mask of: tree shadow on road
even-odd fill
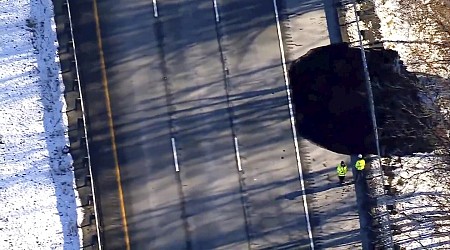
[[[203,210],[197,213],[205,213],[216,210],[224,198],[220,196],[206,196],[197,191],[192,191],[185,204],[171,197],[164,198],[164,202],[154,197],[164,192],[163,187],[176,193],[174,186],[183,186],[183,179],[179,182],[174,171],[173,154],[170,143],[171,136],[207,141],[218,139],[217,134],[229,133],[230,126],[223,118],[230,114],[227,103],[233,103],[233,119],[238,122],[260,124],[258,132],[288,121],[287,101],[281,67],[278,60],[265,63],[264,58],[254,66],[233,75],[236,80],[234,85],[228,86],[235,92],[230,92],[227,100],[219,93],[203,98],[188,98],[192,92],[217,87],[226,88],[220,77],[211,81],[196,82],[196,87],[186,87],[175,93],[168,93],[165,85],[173,84],[174,79],[164,74],[175,71],[170,67],[177,63],[181,65],[190,58],[182,57],[195,46],[217,43],[217,35],[208,33],[213,27],[196,25],[195,30],[182,32],[196,34],[195,39],[183,37],[179,34],[165,34],[167,27],[176,27],[182,19],[180,15],[187,15],[207,17],[214,23],[214,12],[211,1],[194,1],[179,3],[172,1],[161,1],[158,5],[160,16],[154,20],[152,6],[146,1],[99,1],[100,24],[111,99],[119,162],[128,162],[120,166],[123,187],[128,196],[124,198],[129,214],[129,227],[132,241],[138,246],[145,245],[176,231],[184,226],[170,221],[178,216],[195,216],[180,212],[181,207],[187,204],[203,205]],[[94,173],[101,207],[102,227],[106,244],[113,247],[123,248],[122,238],[124,233],[121,226],[120,203],[115,173],[114,153],[111,149],[111,137],[100,74],[97,46],[91,8],[83,3],[75,3],[76,39],[80,49],[81,73],[88,110],[92,149]],[[255,56],[251,46],[269,29],[274,32],[274,14],[266,10],[273,2],[249,1],[245,3],[258,18],[252,18],[244,13],[241,1],[219,2],[220,9],[227,12],[222,17],[226,26],[219,27],[229,42],[224,42],[224,49],[235,49],[232,55],[239,61],[244,61],[247,56]],[[281,141],[287,131],[275,130],[258,140],[243,146],[243,158],[267,150],[267,146]],[[266,186],[250,185],[245,191],[250,197],[270,192],[277,187],[298,187],[298,173],[291,179],[269,180]],[[247,241],[243,235],[235,235],[243,228],[236,228],[227,232],[204,236],[199,242],[217,242],[217,247],[235,243],[227,240]],[[299,210],[295,215],[299,220],[285,222],[282,227],[273,227],[252,237],[268,238],[267,245],[279,243],[269,241],[271,233],[290,232],[303,223],[304,215]],[[180,75],[186,75],[185,81],[197,81],[192,77],[197,69],[208,66],[208,60],[219,55],[213,51],[199,56],[197,61],[186,68],[178,69]],[[208,158],[224,161],[231,159],[229,152],[233,152],[231,137],[221,139],[222,143],[209,153]],[[296,10],[303,13],[321,8],[317,3],[301,2]],[[208,163],[200,161],[205,157],[199,154],[197,159],[180,158],[180,165],[189,162],[192,166]],[[303,240],[297,240],[299,236],[292,236],[293,241],[283,247],[309,245]],[[258,205],[275,206],[280,202],[269,197]],[[146,202],[155,209],[145,211],[132,205]],[[178,249],[186,243],[176,240],[165,244]],[[156,67],[162,70],[145,78],[138,76],[147,71],[157,72]],[[221,196],[227,196],[236,202],[236,193],[226,192]],[[192,170],[189,175],[200,175],[199,170]],[[267,176],[277,174],[274,170],[265,172]],[[218,180],[211,180],[208,186],[213,187]],[[244,129],[242,133],[249,134],[253,132]],[[210,72],[220,76],[224,72]],[[162,41],[153,38],[165,36]],[[108,13],[122,13],[115,16]],[[239,48],[229,47],[238,44]],[[284,208],[279,207],[281,215]],[[212,130],[204,129],[213,126]],[[271,151],[265,157],[269,158]]]

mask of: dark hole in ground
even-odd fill
[[[293,100],[296,110],[297,128],[301,136],[330,150],[343,154],[376,153],[375,143],[367,93],[365,85],[360,51],[359,48],[352,48],[345,43],[319,47],[312,50],[292,63],[289,73],[293,95]],[[408,72],[402,64],[396,51],[380,49],[366,49],[370,77],[372,81],[375,106],[380,138],[380,143],[385,149],[385,153],[400,153],[405,154],[432,151],[435,142],[432,135],[424,132],[429,130],[433,123],[425,110],[419,97],[418,80],[414,75]]]

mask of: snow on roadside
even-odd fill
[[[406,157],[398,157],[394,159],[383,158],[383,163],[393,169],[393,175],[392,184],[395,188],[394,198],[395,202],[395,213],[391,216],[394,226],[394,241],[407,249],[449,249],[450,245],[450,211],[449,202],[450,190],[448,186],[450,179],[448,175],[448,165],[442,164],[443,160],[433,154],[415,154],[414,156]]]
[[[356,21],[356,17],[353,6],[352,4],[348,4],[344,6],[343,6],[345,11],[346,12],[344,12],[348,38],[350,43],[354,43],[354,46],[359,46],[359,39],[358,26]],[[366,30],[370,28],[366,23],[362,22],[361,21],[361,17],[359,17],[360,22],[358,23],[359,25],[359,29],[362,30]],[[361,11],[361,6],[357,4],[356,7],[356,11]],[[366,40],[361,36],[363,40],[363,44],[367,44],[369,42]]]
[[[449,88],[450,68],[445,59],[450,50],[445,48],[441,45],[443,41],[450,41],[449,33],[440,31],[437,27],[437,22],[441,22],[430,9],[431,3],[426,0],[373,0],[375,11],[380,21],[380,30],[385,48],[398,51],[401,59],[409,71],[415,72],[433,99],[437,100],[440,109],[443,114],[450,112],[449,104],[450,102],[450,90]],[[433,8],[446,8],[442,6],[434,5]],[[450,6],[447,8],[450,14]]]
[[[436,45],[449,38],[441,37],[434,27],[435,20],[430,20],[429,15],[424,14],[420,16],[424,20],[406,20],[415,16],[419,16],[419,14],[412,14],[407,17],[405,13],[414,13],[414,11],[425,13],[430,10],[419,9],[424,6],[410,6],[410,3],[400,0],[374,0],[375,12],[380,20],[381,32],[384,41],[384,47],[398,51],[401,58],[405,63],[409,71],[435,74],[446,79],[450,77],[450,70],[447,68],[442,68],[441,64],[434,62],[441,62],[445,56],[441,46]],[[426,4],[427,1],[424,0],[422,4]]]
[[[446,53],[439,44],[444,40],[448,41],[449,37],[441,37],[441,33],[432,28],[434,20],[427,20],[430,18],[424,15],[422,20],[406,20],[412,16],[418,16],[418,14],[406,17],[405,11],[413,13],[413,11],[406,1],[398,0],[373,0],[365,2],[366,6],[357,4],[356,9],[364,13],[368,8],[373,7],[379,22],[381,37],[376,38],[383,41],[384,48],[394,50],[398,52],[402,61],[410,72],[432,73],[446,79],[450,78],[450,71],[448,67],[436,62],[441,62],[444,58]],[[348,28],[347,30],[350,42],[357,44],[358,39],[359,39],[355,20],[356,20],[355,14],[353,10],[353,6],[350,4],[346,6],[345,18]],[[369,22],[359,22],[360,30],[372,30],[378,25],[373,23],[373,18],[369,18]],[[362,41],[365,45],[370,42],[366,40]]]
[[[415,156],[399,158],[394,171],[394,178],[391,183],[396,187],[397,191],[394,195],[396,214],[391,216],[395,229],[394,242],[407,249],[450,249],[450,243],[450,197],[450,180],[447,176],[449,168],[448,161],[432,154],[416,154]],[[433,29],[420,27],[421,20],[406,20],[404,16],[400,14],[402,9],[411,7],[398,0],[374,0],[376,14],[380,20],[380,31],[384,41],[416,41],[441,42],[440,36],[434,34]],[[449,71],[441,68],[433,63],[424,63],[427,61],[432,62],[442,60],[444,56],[438,46],[428,43],[407,43],[385,42],[384,47],[398,51],[400,56],[410,71],[434,74],[445,79],[449,77]],[[441,107],[441,111],[446,112],[446,109]],[[415,9],[408,9],[411,13]],[[433,81],[431,78],[428,82]]]
[[[81,211],[77,211],[80,203],[74,184],[71,155],[62,153],[63,147],[68,144],[66,108],[59,63],[52,0],[0,0],[0,135],[1,139],[0,150],[0,220],[0,249],[80,249],[80,234],[77,225],[82,220]]]
[[[447,174],[450,169],[447,160],[432,154],[418,154],[408,157],[400,157],[395,160],[383,158],[384,165],[393,168],[393,179],[388,179],[397,190],[392,198],[395,202],[395,213],[391,217],[394,227],[394,242],[404,249],[450,249],[450,179]],[[398,0],[372,0],[372,4],[380,21],[380,38],[384,41],[410,41],[427,40],[431,42],[440,42],[438,35],[432,37],[426,33],[433,30],[419,29],[417,24],[409,23],[400,16],[400,10],[406,8],[410,11],[415,11],[409,6],[404,6],[404,1]],[[416,63],[425,60],[432,62],[442,59],[442,51],[437,50],[434,44],[394,42],[385,42],[383,47],[398,51],[401,58],[410,71],[435,74],[448,82],[449,73],[448,68],[444,69],[432,63]],[[346,18],[350,43],[358,40],[358,33],[354,22],[355,18],[352,6],[347,6]],[[360,22],[360,29],[371,29],[371,23]],[[444,116],[448,113],[448,105],[439,105]],[[448,101],[447,91],[439,94],[446,94],[442,98]],[[438,78],[427,79],[429,84]],[[362,9],[359,4],[358,10]],[[430,96],[435,101],[435,97]]]

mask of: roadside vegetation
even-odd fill
[[[427,128],[416,128],[412,131],[406,131],[390,137],[400,140],[403,135],[409,134],[411,147],[423,138],[431,142],[432,148],[411,153],[400,148],[395,151],[385,150],[382,160],[382,167],[386,182],[382,183],[389,198],[393,239],[397,246],[402,249],[450,249],[450,181],[448,177],[450,158],[450,81],[450,0],[368,0],[359,2],[357,9],[361,20],[360,25],[363,30],[363,40],[366,47],[382,47],[397,51],[406,68],[417,80],[410,82],[417,91],[418,103],[423,114],[404,121],[406,125],[420,123]],[[349,5],[343,7],[350,44],[356,44],[358,37],[353,9]],[[389,118],[397,125],[405,113],[417,113],[417,106],[404,105],[400,114]],[[391,93],[399,98],[411,90],[395,81],[393,85],[398,91]],[[385,99],[375,101],[387,103]],[[382,146],[390,147],[382,142]]]

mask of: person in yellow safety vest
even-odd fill
[[[357,174],[356,179],[360,179],[361,177],[365,177],[364,176],[365,160],[364,160],[362,155],[360,153],[358,156],[358,160],[356,161],[355,166]]]
[[[341,163],[337,165],[337,173],[339,180],[340,184],[344,184],[345,176],[347,172],[347,165],[343,162],[345,161],[341,161]]]

